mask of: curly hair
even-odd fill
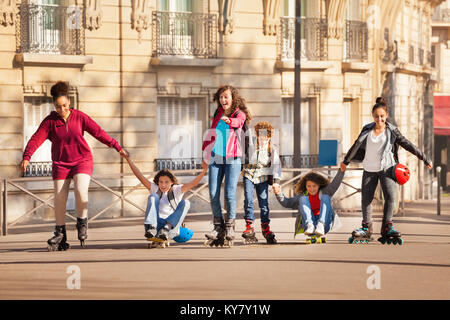
[[[265,121],[261,121],[257,123],[254,128],[256,132],[256,134],[259,138],[260,133],[265,133],[265,135],[267,138],[271,138],[274,130],[274,128],[269,122]],[[271,150],[271,141],[269,141],[269,150]],[[256,142],[259,144],[259,141]]]
[[[236,88],[230,85],[221,85],[216,92],[213,97],[213,101],[216,102],[218,107],[220,107],[221,106],[220,101],[220,95],[227,90],[230,90],[232,97],[232,104],[231,111],[230,115],[234,113],[236,110],[238,108],[243,111],[246,116],[246,120],[247,124],[249,124],[252,117],[246,105],[246,103],[245,99],[241,97],[241,96]]]
[[[303,194],[307,192],[306,185],[307,181],[311,181],[319,185],[319,190],[329,184],[329,180],[324,176],[323,175],[313,171],[311,171],[302,177],[299,182],[295,185],[294,189],[296,194]]]
[[[156,174],[153,180],[156,185],[158,185],[160,177],[165,176],[166,176],[171,180],[173,184],[178,184],[177,178],[174,175],[170,170],[166,169],[162,169]]]
[[[59,97],[64,96],[68,98],[69,88],[69,87],[68,83],[62,81],[58,81],[55,85],[52,86],[50,92],[53,98],[53,101],[56,101]]]

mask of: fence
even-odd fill
[[[22,177],[24,178],[5,179],[1,180],[0,193],[0,215],[2,227],[1,232],[2,235],[7,235],[9,228],[13,228],[26,217],[28,217],[42,207],[54,208],[53,203],[53,195],[45,199],[38,195],[37,190],[31,190],[23,185],[31,182],[40,184],[47,183],[52,183],[52,177]],[[141,183],[124,187],[124,180],[130,177],[134,178],[133,173],[128,174],[117,174],[101,175],[92,177],[89,191],[98,190],[104,191],[109,193],[116,198],[107,204],[104,208],[90,215],[88,222],[96,220],[102,215],[113,207],[119,202],[121,202],[121,211],[120,218],[113,220],[118,221],[126,218],[123,204],[126,202],[139,210],[143,215],[146,209],[129,198],[131,193],[139,189],[143,188]],[[12,194],[27,195],[41,204],[21,214],[13,221],[8,222],[8,199]],[[293,187],[299,177],[305,173],[313,169],[311,168],[283,168],[283,174],[291,177],[281,183],[282,189],[288,187]],[[185,200],[194,197],[209,204],[210,199],[199,193],[208,186],[207,182],[192,190],[185,196]],[[362,191],[361,189],[346,182],[344,177],[343,184],[351,188],[353,192],[335,200],[342,201]],[[313,168],[316,171],[321,172],[331,178],[331,171],[335,171],[339,169],[335,167],[323,167],[319,168]],[[190,174],[195,174],[201,171],[197,169],[190,170],[176,170],[175,175]],[[99,180],[110,179],[116,181],[116,186],[109,186]],[[374,198],[381,203],[381,193],[377,193]],[[76,218],[67,213],[66,214],[70,220],[76,221]],[[362,171],[362,168],[348,168],[347,171],[357,170]],[[152,176],[157,172],[146,172],[145,176]],[[294,210],[287,209],[283,209],[282,212],[294,212]],[[21,224],[20,227],[31,226],[34,224]]]

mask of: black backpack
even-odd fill
[[[178,205],[175,200],[174,192],[172,188],[168,191],[168,193],[167,195],[169,203],[173,210],[177,210],[176,209]],[[161,200],[163,194],[161,190],[159,189],[158,188],[157,194]]]

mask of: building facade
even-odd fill
[[[238,0],[55,0],[0,0],[0,139],[0,178],[20,177],[19,165],[25,144],[40,122],[52,108],[49,89],[58,80],[70,82],[72,105],[90,116],[129,151],[141,171],[152,171],[165,167],[191,169],[201,156],[201,140],[215,109],[212,96],[220,84],[230,84],[238,88],[254,117],[253,124],[261,120],[270,121],[278,130],[278,142],[284,165],[290,166],[293,150],[294,39],[295,0],[242,1]],[[388,99],[392,111],[390,117],[404,135],[431,156],[433,152],[432,125],[433,91],[437,81],[437,70],[432,65],[431,27],[433,11],[443,0],[302,0],[301,61],[302,158],[305,166],[314,167],[317,161],[319,139],[337,139],[340,144],[340,154],[346,153],[363,125],[372,121],[370,111],[376,97],[382,95]],[[400,151],[400,160],[412,170],[412,181],[405,186],[402,195],[408,200],[430,197],[432,176],[416,158],[405,151]],[[94,175],[129,172],[129,168],[116,153],[87,135],[94,157]],[[49,175],[50,147],[47,141],[32,158],[33,165],[27,175]],[[347,209],[360,207],[358,196],[339,204]],[[110,198],[99,193],[91,195],[96,203],[109,202]],[[109,181],[108,186],[125,189],[126,184]],[[360,179],[357,173],[348,172],[348,176],[360,185]],[[18,201],[9,201],[11,207],[30,206]],[[48,193],[50,185],[44,188]]]
[[[446,0],[436,8],[432,17],[432,51],[433,53],[432,66],[436,68],[437,74],[437,80],[436,87],[434,91],[434,123],[435,145],[435,165],[442,167],[440,175],[443,188],[450,191],[450,167],[449,163],[450,155],[450,1]]]

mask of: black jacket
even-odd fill
[[[431,163],[428,157],[411,142],[402,135],[397,127],[386,121],[386,131],[388,138],[388,144],[382,157],[382,161],[383,163],[383,158],[388,156],[389,151],[392,152],[395,162],[398,163],[398,151],[400,145],[406,150],[418,157],[421,161],[422,159],[427,166]],[[363,161],[365,154],[367,138],[368,135],[375,126],[375,122],[365,125],[362,130],[357,139],[349,150],[344,158],[343,162],[346,166],[352,161],[359,162]],[[388,169],[382,167],[382,169]]]

